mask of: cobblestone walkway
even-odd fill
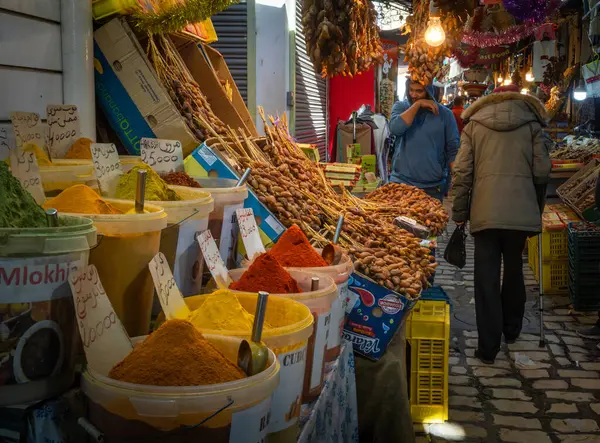
[[[473,294],[473,239],[468,237],[468,265],[461,271],[445,263],[442,256],[449,234],[439,238],[438,259],[440,263],[439,271],[436,275],[436,285],[441,285],[453,300],[452,339],[450,346],[449,407],[449,422],[442,425],[415,425],[419,442],[470,441],[544,443],[600,443],[600,350],[597,342],[579,338],[574,331],[595,323],[597,314],[570,313],[568,296],[547,296],[544,300],[544,321],[546,333],[546,347],[539,348],[538,288],[524,256],[528,298],[524,330],[519,340],[513,346],[504,344],[494,366],[484,365],[474,358],[477,340]],[[449,225],[448,232],[453,233],[454,225]]]

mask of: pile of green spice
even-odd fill
[[[47,226],[45,212],[35,201],[29,192],[24,189],[21,184],[11,173],[7,164],[0,161],[0,228],[39,228]]]

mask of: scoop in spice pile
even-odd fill
[[[144,340],[141,344],[137,345],[127,357],[111,369],[109,377],[120,381],[142,385],[165,386],[198,386],[224,383],[245,378],[245,373],[236,365],[228,360],[218,349],[208,342],[190,322],[183,320],[169,320]]]
[[[171,172],[167,174],[161,174],[161,178],[169,185],[184,186],[196,188],[201,188],[200,184],[186,173],[184,172]]]
[[[95,191],[86,185],[78,184],[70,187],[61,192],[59,195],[45,202],[43,206],[46,209],[53,208],[61,212],[83,214],[122,214],[123,212],[102,199]]]
[[[230,289],[239,291],[250,292],[255,292],[264,291],[273,294],[282,294],[301,293],[302,291],[299,287],[297,281],[285,270],[274,256],[269,252],[259,255],[236,283],[231,284]]]
[[[182,199],[176,192],[170,189],[165,181],[150,167],[144,164],[140,164],[135,166],[129,171],[121,176],[116,191],[116,198],[131,200],[135,200],[137,185],[137,174],[140,169],[147,171],[146,185],[145,190],[145,199],[148,201],[178,201]]]
[[[19,181],[11,173],[7,164],[0,161],[0,228],[38,228],[47,227],[45,211],[38,205],[29,192],[24,189]]]
[[[269,251],[273,257],[275,257],[280,264],[285,267],[325,267],[327,264],[320,254],[313,248],[305,234],[297,225],[293,225],[284,232],[273,248]]]

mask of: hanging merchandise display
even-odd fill
[[[367,0],[346,1],[336,2],[320,0],[305,0],[302,12],[302,23],[305,36],[307,51],[316,71],[322,73],[323,77],[331,77],[342,74],[352,76],[367,70],[376,63],[381,61],[383,51],[377,25],[377,13],[371,1]]]
[[[560,4],[560,0],[502,0],[505,9],[518,20],[524,22],[540,23],[541,22],[555,11]]]
[[[532,71],[534,79],[539,80],[543,79],[545,70],[551,62],[550,61],[551,58],[556,57],[557,51],[557,44],[555,40],[546,40],[542,41],[536,41],[533,45],[533,62]]]
[[[585,83],[585,87],[588,97],[596,98],[600,97],[600,63],[599,59],[587,64],[582,66],[581,73]]]

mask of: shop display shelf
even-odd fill
[[[436,301],[421,300],[417,304],[407,322],[407,337],[411,348],[410,357],[410,401],[412,418],[414,423],[440,423],[448,420],[448,383],[449,367],[448,362],[450,338],[450,306],[446,300]]]

